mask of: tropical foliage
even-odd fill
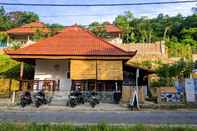
[[[106,32],[105,27],[105,23],[100,24],[99,22],[94,22],[92,23],[88,26],[88,29],[95,34],[100,37],[105,37],[107,33]]]
[[[19,79],[20,69],[20,63],[14,60],[10,59],[10,57],[6,55],[0,55],[0,77],[7,78]],[[24,76],[26,79],[30,79],[34,76],[32,76],[33,72],[34,71],[33,66],[29,65],[30,64],[25,64],[24,69]]]
[[[45,33],[41,30],[36,30],[36,32],[33,36],[33,40],[36,41],[42,39],[46,37],[46,33]]]
[[[182,59],[177,62],[178,63],[172,64],[164,64],[159,67],[156,71],[157,75],[158,75],[160,80],[156,82],[160,82],[158,84],[158,86],[170,86],[174,85],[174,81],[179,79],[188,78],[189,78],[190,75],[192,70],[192,63],[191,61],[187,61]]]
[[[9,44],[9,48],[10,47],[13,49],[17,49],[21,47],[23,45],[21,41],[14,40],[10,40]]]
[[[50,31],[48,35],[48,36],[52,36],[58,33],[58,32],[63,30],[64,28],[64,26],[60,24],[55,24],[57,23],[53,24],[47,24],[47,28],[48,27]]]
[[[7,33],[3,32],[0,32],[0,46],[2,47],[6,46],[7,39],[8,37]]]
[[[180,14],[171,17],[167,15],[160,14],[155,18],[151,18],[145,17],[137,18],[130,12],[128,10],[125,14],[117,16],[114,21],[114,24],[118,26],[123,32],[122,38],[124,43],[149,43],[159,41],[166,41],[166,44],[169,49],[169,55],[175,57],[191,58],[191,55],[192,51],[196,51],[197,49],[197,14],[194,13],[193,15],[185,17]],[[93,31],[96,35],[103,36],[104,33],[105,35],[105,30],[104,30],[102,25],[105,23],[103,23],[93,22],[93,23],[89,25],[89,28],[93,30]],[[102,27],[101,29],[96,28],[98,27]]]

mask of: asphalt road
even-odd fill
[[[62,122],[80,124],[88,124],[86,123],[92,124],[102,122],[106,122],[112,124],[137,124],[141,123],[146,124],[188,124],[197,125],[197,112],[0,112],[0,122],[37,122],[46,123],[53,122],[57,123]]]

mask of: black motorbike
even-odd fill
[[[38,92],[34,95],[34,101],[35,99],[34,103],[35,101],[35,105],[37,108],[44,104],[47,104],[48,103],[46,98],[45,95],[44,91],[42,90]]]
[[[75,107],[76,105],[83,104],[85,103],[84,98],[81,92],[79,91],[74,91],[70,93],[68,103],[67,101],[67,106]]]
[[[67,102],[67,106],[69,106],[73,108],[74,107],[77,105],[77,101],[76,96],[70,95],[69,94],[69,98]]]
[[[32,104],[33,101],[32,100],[31,93],[29,91],[25,91],[25,93],[24,91],[20,97],[20,104],[22,107],[26,107],[24,106],[28,105]]]
[[[94,108],[98,103],[99,105],[99,101],[97,97],[97,93],[95,92],[91,92],[91,94],[89,98],[88,97],[88,101],[91,107]]]

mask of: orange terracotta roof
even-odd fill
[[[32,34],[36,32],[38,30],[40,30],[46,33],[50,31],[49,30],[45,24],[41,22],[37,21],[35,22],[31,22],[33,23],[26,24],[22,26],[11,29],[6,32],[9,34]]]
[[[89,31],[78,26],[72,26],[65,28],[63,32],[56,35],[39,41],[31,45],[27,46],[23,48],[20,48],[16,50],[5,50],[5,52],[9,55],[35,55],[43,55],[48,56],[46,55],[55,56],[112,56],[131,57],[133,56],[137,53],[134,51],[129,53],[107,42],[102,39],[97,37],[92,33]]]
[[[121,33],[122,31],[116,26],[112,24],[106,24],[105,27],[106,32],[111,33]]]

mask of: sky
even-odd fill
[[[48,7],[16,6],[4,6],[4,7],[8,12],[13,11],[31,11],[36,13],[40,16],[40,20],[43,22],[48,23],[57,23],[62,24],[66,26],[76,24],[87,25],[95,21],[101,22],[106,21],[113,22],[116,16],[119,15],[124,14],[125,11],[131,11],[134,15],[136,17],[146,16],[149,17],[156,17],[159,13],[167,14],[170,16],[174,16],[180,13],[184,16],[187,16],[192,14],[191,8],[197,6],[197,2],[195,3],[174,4],[164,5],[150,5],[130,6],[126,6],[116,7],[118,6],[110,7]],[[161,2],[170,1],[178,1],[176,0],[0,0],[0,2],[15,3],[40,3],[44,4],[48,3],[65,4],[86,4],[117,3],[121,3],[152,2],[156,2],[163,1]]]

